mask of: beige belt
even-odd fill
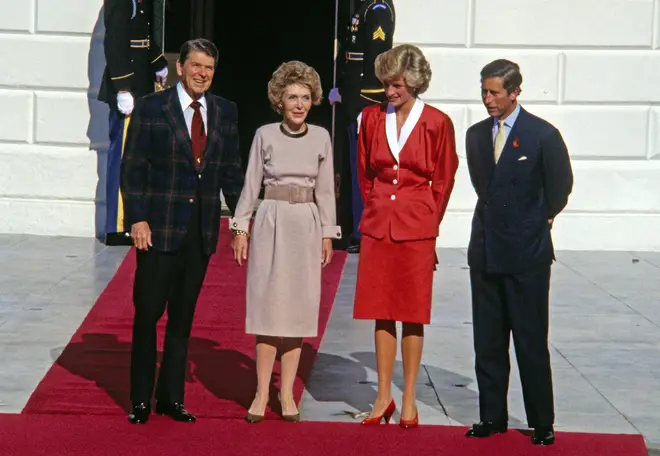
[[[291,186],[266,186],[265,188],[264,199],[283,201],[287,201],[292,204],[301,203],[309,203],[314,202],[314,188]]]

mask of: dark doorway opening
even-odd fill
[[[327,100],[327,95],[333,84],[335,21],[335,0],[262,0],[258,2],[249,2],[233,0],[168,0],[165,21],[165,53],[177,53],[184,40],[196,37],[210,38],[217,45],[220,55],[217,69],[211,91],[236,103],[239,111],[239,129],[243,162],[247,163],[247,157],[255,130],[264,124],[281,119],[270,107],[267,96],[267,84],[276,68],[285,61],[300,60],[314,67],[321,77],[324,93],[322,105],[313,107],[309,117],[310,122],[332,130],[332,109]]]

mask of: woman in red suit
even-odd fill
[[[430,65],[421,51],[413,45],[400,45],[378,56],[375,63],[376,75],[384,85],[388,103],[364,108],[361,117],[358,141],[358,173],[364,208],[360,226],[362,235],[353,318],[375,320],[375,340],[378,377],[378,395],[370,415],[362,424],[378,424],[384,419],[387,423],[396,408],[392,395],[391,384],[397,347],[396,321],[402,322],[402,353],[405,383],[400,425],[405,428],[416,427],[418,423],[415,388],[423,348],[424,325],[430,323],[433,275],[436,263],[435,244],[452,189],[458,164],[453,123],[445,113],[422,102],[417,96],[428,88],[431,77]]]

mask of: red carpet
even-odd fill
[[[23,414],[54,413],[109,415],[125,414],[129,407],[129,361],[133,311],[132,302],[132,286],[135,268],[135,253],[130,251],[117,272],[59,358],[40,383],[25,406]],[[220,240],[217,253],[212,258],[198,303],[189,349],[190,368],[186,388],[186,406],[199,417],[243,417],[252,400],[256,387],[256,376],[254,358],[254,337],[244,334],[246,268],[235,265],[229,246],[230,237],[225,234]],[[305,340],[295,391],[299,400],[310,373],[313,361],[328,320],[346,259],[346,252],[336,252],[332,263],[324,269],[320,318],[319,337]],[[277,394],[278,377],[276,373],[271,394],[271,403],[276,413],[279,409]],[[161,349],[166,317],[160,323],[159,342]],[[226,220],[221,230],[226,233]]]
[[[0,439],[3,456],[75,455],[115,456],[124,454],[139,455],[238,455],[299,456],[319,455],[330,456],[396,455],[491,456],[643,456],[648,454],[640,436],[571,434],[559,434],[557,443],[551,447],[534,447],[527,437],[514,430],[485,440],[469,440],[464,437],[465,428],[444,426],[423,426],[414,430],[402,430],[397,425],[366,427],[348,423],[303,422],[294,424],[274,421],[251,425],[239,420],[201,420],[193,424],[176,423],[166,418],[155,416],[146,426],[132,426],[124,420],[111,417],[23,415],[0,415]]]
[[[38,386],[20,415],[0,414],[0,455],[68,455],[116,456],[121,454],[196,455],[205,454],[291,456],[322,454],[328,456],[397,455],[496,456],[642,456],[647,454],[642,436],[559,433],[554,447],[532,447],[528,437],[515,430],[484,440],[469,440],[464,437],[465,427],[424,426],[414,430],[402,430],[397,425],[366,427],[351,423],[304,422],[293,424],[278,419],[251,426],[240,419],[209,419],[214,418],[242,418],[252,399],[256,385],[253,353],[255,340],[243,333],[244,315],[245,269],[233,264],[225,235],[211,264],[199,302],[189,352],[190,367],[186,392],[186,406],[200,418],[196,424],[182,424],[154,414],[146,426],[132,426],[123,416],[128,408],[128,386],[132,316],[131,293],[135,264],[133,251],[129,254],[59,358]],[[324,270],[319,338],[306,340],[296,390],[296,400],[300,399],[327,323],[346,259],[346,253],[337,252],[333,264]],[[278,411],[276,377],[271,391],[272,419]]]

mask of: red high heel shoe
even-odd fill
[[[400,427],[404,428],[405,429],[409,429],[418,427],[419,423],[418,415],[418,411],[417,411],[415,416],[412,420],[408,420],[400,419],[400,424],[399,422]]]
[[[386,424],[389,424],[391,417],[396,409],[396,406],[394,400],[392,400],[382,415],[364,419],[360,424],[367,425],[376,425],[380,424],[383,419],[385,420]]]

